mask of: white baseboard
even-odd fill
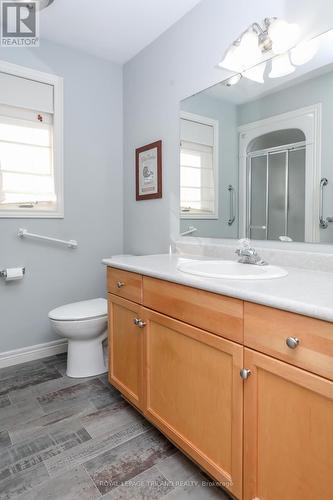
[[[43,358],[54,355],[62,353],[67,351],[67,340],[60,339],[58,340],[52,341],[45,343],[26,347],[10,351],[0,353],[0,368],[2,368]]]

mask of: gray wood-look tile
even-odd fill
[[[40,485],[22,496],[20,496],[18,500],[94,500],[102,497],[101,496],[98,490],[89,476],[83,468],[79,466],[62,475],[61,478],[55,477],[45,481]]]
[[[108,432],[113,432],[125,424],[129,425],[132,423],[139,422],[144,418],[124,400],[120,399],[111,404],[80,419],[81,424],[86,428],[92,437],[97,437]]]
[[[161,460],[174,453],[176,448],[168,441],[155,429],[151,429],[145,433],[140,435],[113,449],[104,453],[93,459],[85,462],[84,466],[94,481],[101,493],[104,494],[111,490],[116,486],[123,483],[155,465]]]
[[[163,498],[166,500],[184,500],[188,499],[193,500],[230,500],[230,497],[219,488],[216,486],[208,484],[210,483],[204,477],[199,474],[197,474],[189,478],[183,483],[174,489]]]
[[[101,398],[103,398],[110,403],[119,397],[115,390],[113,396],[113,391],[108,388],[98,379],[93,379],[88,381],[83,382],[52,392],[37,397],[38,402],[43,408],[45,412],[49,412],[60,407],[64,408],[67,406],[72,405],[73,401],[83,401],[88,400],[94,404],[99,404]]]
[[[38,436],[34,436],[32,440],[14,445],[4,450],[0,457],[0,480],[12,476],[13,480],[16,474],[26,469],[33,468],[35,465],[44,461],[91,439],[87,431],[77,423],[73,424],[62,429],[58,429],[48,434],[42,434]]]
[[[58,367],[62,366],[66,368],[67,364],[67,351],[66,353],[62,353],[57,355],[45,358],[42,359],[42,362],[47,365],[49,366],[53,366]]]
[[[181,482],[185,481],[196,473],[198,469],[195,464],[188,459],[188,458],[178,451],[173,455],[158,463],[157,467],[162,474],[170,481],[176,485]]]
[[[172,484],[167,480],[155,466],[136,476],[130,480],[114,489],[102,497],[105,500],[158,500],[165,497],[173,488]]]
[[[100,376],[99,377],[99,378],[103,383],[109,387],[111,387],[111,386],[108,379],[108,373],[106,373]]]
[[[20,402],[11,405],[1,409],[0,414],[0,430],[8,429],[13,426],[20,425],[26,422],[28,420],[40,416],[45,413],[36,400],[30,400],[32,401],[22,403]]]
[[[45,461],[45,465],[50,475],[51,476],[58,475],[77,465],[81,464],[135,437],[145,432],[151,427],[149,423],[143,419],[141,421],[129,425],[126,424],[116,430],[112,433],[108,433],[77,446]]]
[[[4,430],[5,431],[0,431],[0,452],[5,448],[6,448],[12,444],[11,441],[8,431]]]
[[[55,368],[51,366],[49,367],[40,362],[30,362],[0,370],[0,395],[8,394],[11,391],[39,384],[45,381],[62,377],[59,371]]]
[[[61,355],[0,370],[0,429],[0,500],[95,500],[105,493],[105,500],[120,499],[144,499],[151,500],[163,498],[187,498],[205,500],[216,498],[224,499],[228,498],[220,489],[202,486],[204,478],[196,467],[179,452],[140,414],[127,403],[109,383],[106,375],[84,379],[72,379],[63,374],[66,368],[66,355]]]
[[[72,422],[92,413],[96,411],[94,405],[88,401],[80,401],[67,408],[53,411],[48,414],[43,414],[25,422],[22,422],[15,425],[7,425],[7,429],[9,432],[13,444],[18,443],[32,436],[41,432],[50,432],[58,427],[67,426]]]
[[[4,380],[11,377],[15,376],[17,374],[27,374],[32,371],[41,369],[45,368],[45,363],[44,365],[43,360],[35,360],[37,361],[33,361],[7,367],[1,369],[0,372],[0,380]]]
[[[34,386],[29,387],[24,389],[20,389],[12,391],[9,394],[10,401],[13,403],[20,401],[29,400],[29,399],[44,395],[48,393],[52,393],[68,387],[77,385],[79,383],[88,382],[94,378],[77,379],[68,377],[65,375],[60,378],[52,379]]]
[[[9,399],[8,395],[3,395],[5,396],[0,396],[0,409],[10,405],[11,403],[10,399]]]
[[[15,475],[14,480],[11,476],[5,479],[0,481],[1,500],[8,500],[16,498],[20,495],[24,497],[23,494],[25,494],[34,487],[47,480],[49,476],[45,467],[42,462],[34,467],[23,471]],[[34,500],[39,500],[36,496]]]
[[[13,445],[2,452],[0,456],[0,480],[11,477],[26,469],[32,468],[39,463],[42,462],[42,454],[44,451],[54,447],[55,443],[50,436],[44,435],[33,440],[19,445]]]

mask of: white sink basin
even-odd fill
[[[190,261],[182,262],[178,265],[177,269],[182,272],[193,275],[211,278],[221,278],[239,280],[263,280],[279,278],[287,276],[288,272],[279,267],[270,265],[260,266],[248,264],[244,264],[232,261],[224,260],[213,260],[209,261],[197,260],[192,260]]]

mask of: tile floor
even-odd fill
[[[208,478],[126,402],[121,397],[119,393],[108,384],[106,376],[86,379],[70,379],[65,375],[66,355],[60,355],[0,370],[0,499],[43,500],[145,499],[150,500],[160,499],[227,500],[228,496],[220,488],[204,485]]]

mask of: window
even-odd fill
[[[51,77],[54,83],[52,85],[20,76],[3,72],[0,64],[0,217],[63,217],[62,164],[61,106],[61,96],[56,95],[57,78],[50,75],[38,74],[38,76]],[[30,70],[17,67],[25,73]],[[57,99],[58,106],[54,105]]]
[[[51,115],[31,113],[30,118],[25,110],[17,109],[15,117],[9,117],[4,107],[0,105],[0,202],[1,210],[11,210],[18,208],[25,208],[41,210],[51,210],[55,208],[56,200],[53,166],[53,150],[52,143],[53,127]]]
[[[198,117],[195,115],[184,114],[181,120],[181,136],[180,167],[181,215],[182,218],[195,218],[200,219],[213,218],[217,218],[217,194],[216,190],[217,182],[217,122],[203,117]]]

